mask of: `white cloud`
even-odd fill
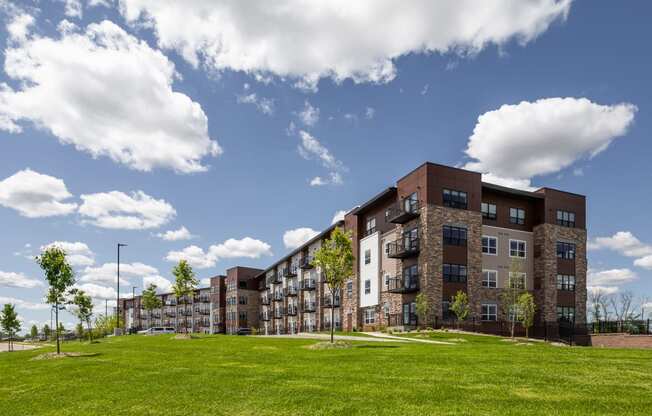
[[[652,255],[649,255],[635,260],[633,265],[640,267],[652,270]]]
[[[53,246],[58,247],[66,252],[68,262],[72,266],[89,266],[95,263],[94,257],[95,255],[85,243],[79,242],[56,241],[40,247],[41,251]]]
[[[304,109],[298,113],[299,118],[303,124],[310,127],[315,125],[319,121],[320,113],[319,108],[312,106],[307,99],[304,103]]]
[[[102,6],[107,7],[111,7],[113,0],[88,0],[88,5],[89,7]]]
[[[78,211],[84,218],[82,222],[109,229],[126,229],[131,230],[157,228],[167,223],[175,217],[176,213],[175,209],[164,200],[157,200],[141,191],[132,192],[130,196],[117,190],[112,192],[80,195],[83,202]]]
[[[17,309],[40,310],[45,310],[50,308],[50,305],[43,303],[36,303],[16,298],[10,297],[0,296],[0,304],[13,304]]]
[[[607,249],[615,251],[627,257],[641,257],[649,255],[652,255],[652,246],[643,243],[629,231],[620,231],[609,237],[598,237],[588,242],[587,249],[592,250]]]
[[[80,0],[59,0],[64,2],[64,14],[69,17],[73,17],[82,18],[82,5]]]
[[[172,291],[172,284],[170,280],[166,279],[158,275],[153,276],[149,276],[143,277],[143,288],[147,288],[151,284],[155,284],[157,287],[157,293],[168,293]]]
[[[331,225],[344,220],[346,215],[347,211],[341,210],[338,211],[337,210],[333,217],[331,223]]]
[[[79,284],[75,284],[74,287],[78,289],[83,290],[86,294],[92,298],[105,300],[106,299],[116,299],[116,291],[114,287],[109,287],[92,283],[83,283]],[[125,286],[125,290],[130,289]]]
[[[366,107],[365,114],[365,118],[368,119],[373,119],[375,115],[376,110],[374,108],[370,107]]]
[[[117,263],[105,263],[95,267],[86,267],[82,272],[79,281],[81,283],[105,284],[115,285],[117,276]],[[124,263],[120,262],[120,275],[121,279],[120,284],[126,286],[132,284],[132,279],[155,275],[158,275],[158,270],[151,266],[139,262],[133,263]]]
[[[420,92],[421,95],[426,95],[428,93],[429,89],[429,84],[425,84]]]
[[[169,230],[163,233],[155,234],[160,238],[166,241],[173,241],[188,240],[194,238],[195,236],[191,234],[189,230],[185,226],[181,226],[178,230]]]
[[[626,268],[619,269],[599,270],[588,269],[588,274],[587,285],[592,286],[617,286],[637,280],[638,278],[637,274],[631,270]]]
[[[30,289],[33,288],[44,286],[44,283],[38,280],[30,278],[26,276],[22,273],[8,272],[0,271],[0,286],[9,287]]]
[[[304,227],[286,231],[283,236],[283,241],[286,248],[290,249],[294,249],[299,247],[314,237],[319,234],[319,232],[311,228]]]
[[[204,278],[200,280],[200,285],[205,286],[210,286],[210,278]]]
[[[65,201],[73,196],[68,190],[63,180],[27,169],[20,171],[0,182],[0,205],[17,210],[21,216],[32,218],[56,216],[69,214],[75,211],[78,205]]]
[[[396,76],[395,59],[411,53],[453,53],[463,56],[475,54],[490,45],[502,46],[514,39],[524,45],[546,31],[554,21],[566,19],[572,0],[491,1],[481,7],[473,0],[437,1],[423,0],[399,3],[389,0],[361,0],[354,2],[343,0],[331,0],[311,3],[310,7],[288,0],[269,2],[240,2],[189,0],[181,2],[150,0],[121,0],[121,10],[127,21],[133,23],[143,20],[152,25],[161,47],[176,50],[194,66],[203,65],[213,71],[234,70],[262,76],[272,75],[295,80],[295,85],[305,90],[315,90],[320,78],[329,77],[338,82],[348,78],[356,82],[386,83]]]
[[[200,247],[193,245],[187,247],[182,250],[168,252],[165,259],[171,262],[178,262],[181,260],[186,260],[193,267],[200,269],[214,267],[218,260],[222,258],[259,258],[263,256],[271,256],[272,254],[270,245],[262,241],[248,237],[241,239],[229,239],[220,244],[212,245],[205,251]]]
[[[248,104],[252,104],[262,113],[266,115],[272,115],[275,109],[274,100],[262,97],[260,97],[255,93],[250,93],[236,96],[238,103]],[[245,90],[249,90],[246,87]]]
[[[328,184],[328,181],[319,176],[315,176],[317,177],[312,178],[309,183],[312,187],[324,186]]]
[[[330,170],[330,179],[325,179],[319,176],[314,178],[310,181],[310,186],[319,186],[329,184],[343,184],[343,179],[340,172],[348,170],[343,163],[335,158],[333,154],[314,137],[305,131],[301,130],[299,134],[301,142],[298,146],[298,151],[301,156],[307,160],[316,159],[326,168]]]
[[[610,295],[618,292],[619,290],[620,289],[616,286],[587,286],[587,291],[595,293],[595,292],[599,292],[605,295]]]
[[[9,38],[13,41],[18,42],[24,41],[29,33],[30,27],[34,25],[34,18],[28,14],[22,13],[14,16],[7,26],[7,30],[9,34]]]
[[[200,163],[204,156],[218,156],[222,151],[218,144],[208,136],[207,118],[200,105],[184,94],[172,90],[172,83],[177,75],[173,63],[159,51],[150,48],[145,41],[138,40],[110,21],[91,24],[81,33],[66,29],[58,39],[24,33],[29,24],[14,21],[11,40],[5,51],[5,73],[21,86],[17,91],[6,84],[0,84],[0,128],[16,134],[22,130],[20,120],[30,121],[36,126],[52,133],[63,144],[70,144],[94,157],[106,156],[133,169],[147,171],[157,168],[169,168],[182,173],[204,171],[208,168]]]
[[[339,185],[343,184],[343,179],[340,173],[336,172],[331,172],[328,178],[324,178],[320,176],[316,176],[309,181],[310,186],[315,187],[328,185],[330,184],[335,185]]]
[[[626,134],[634,119],[637,107],[628,103],[612,105],[600,105],[592,102],[585,98],[548,98],[530,102],[524,101],[515,105],[504,105],[497,109],[480,115],[472,135],[469,139],[466,154],[474,160],[466,164],[465,168],[490,174],[486,178],[497,178],[527,185],[521,188],[529,188],[529,180],[534,176],[555,173],[583,158],[592,158],[606,149],[614,139]]]

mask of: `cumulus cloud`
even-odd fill
[[[588,274],[587,285],[592,286],[617,286],[637,280],[638,278],[637,274],[631,270],[626,268],[619,268],[621,269],[598,270],[589,269]]]
[[[86,294],[92,298],[97,299],[105,300],[106,299],[116,299],[116,291],[114,287],[109,287],[92,283],[82,283],[80,284],[75,284],[74,287],[78,289],[83,290]]]
[[[182,250],[168,252],[165,259],[171,262],[178,262],[181,260],[186,260],[192,266],[199,269],[214,267],[219,259],[224,258],[259,258],[263,256],[271,256],[272,254],[270,245],[262,241],[248,237],[241,239],[229,239],[220,244],[210,246],[206,251],[200,247],[193,245],[187,247]]]
[[[597,292],[601,293],[605,295],[609,295],[617,293],[620,289],[616,286],[587,286],[587,290],[588,292],[597,293]]]
[[[283,241],[286,248],[290,249],[294,249],[299,247],[320,233],[312,228],[304,227],[295,229],[286,231],[283,236]]]
[[[258,93],[253,93],[248,93],[237,95],[236,94],[237,102],[243,104],[251,104],[255,106],[257,110],[266,115],[273,115],[275,108],[274,100],[267,98],[258,96]],[[245,84],[245,91],[249,89],[248,84]]]
[[[14,305],[17,309],[40,310],[46,310],[50,308],[50,305],[43,303],[38,303],[27,301],[21,299],[10,297],[0,296],[0,304],[10,304]]]
[[[304,125],[311,127],[315,125],[319,121],[320,113],[320,109],[311,105],[307,99],[304,103],[304,107],[301,111],[297,113],[299,118]]]
[[[127,21],[133,24],[144,23],[153,27],[160,47],[175,50],[195,67],[202,65],[212,71],[234,70],[265,77],[271,75],[294,80],[298,88],[314,91],[320,78],[329,77],[338,82],[348,78],[356,82],[386,83],[396,77],[395,59],[411,53],[452,53],[463,56],[477,53],[489,45],[502,46],[514,39],[523,45],[545,32],[553,22],[566,19],[572,0],[492,1],[480,7],[472,0],[437,2],[422,0],[398,4],[390,0],[361,0],[353,3],[343,0],[319,1],[310,8],[298,7],[296,2],[285,0],[270,2],[239,2],[192,0],[181,2],[150,0],[121,0],[121,10]]]
[[[27,277],[22,273],[8,272],[0,271],[0,286],[9,287],[28,289],[45,286],[43,285],[45,284],[41,281]]]
[[[117,276],[117,263],[105,263],[95,267],[87,267],[83,270],[79,279],[79,283],[91,283],[103,285],[115,285]],[[151,266],[139,262],[133,263],[120,263],[120,275],[121,279],[120,284],[125,286],[131,284],[131,281],[136,278],[158,275],[158,270]]]
[[[585,98],[547,98],[531,102],[524,101],[515,105],[504,105],[497,109],[483,114],[479,117],[465,152],[473,161],[467,163],[465,168],[486,173],[484,180],[496,183],[528,189],[531,177],[555,173],[581,159],[594,157],[603,151],[617,138],[626,134],[634,119],[637,107],[628,103],[612,105],[602,105],[594,103]]]
[[[181,226],[178,230],[169,230],[163,233],[155,234],[160,238],[166,241],[173,241],[188,240],[194,238],[195,236],[191,234],[189,230],[185,226]]]
[[[340,221],[344,221],[347,211],[343,210],[339,210],[338,212],[337,210],[333,217],[331,223],[331,225],[336,223]]]
[[[222,151],[218,143],[208,136],[207,118],[200,105],[187,96],[172,89],[173,80],[178,76],[172,63],[165,55],[132,36],[110,21],[90,24],[83,32],[76,31],[73,26],[67,25],[58,38],[43,37],[29,33],[30,20],[23,17],[13,20],[9,44],[5,51],[5,73],[21,86],[16,90],[4,83],[0,84],[0,128],[15,134],[22,131],[21,121],[28,121],[56,136],[62,144],[70,144],[94,157],[106,156],[133,169],[147,171],[157,168],[169,168],[181,173],[199,172],[208,169],[200,162],[204,156],[218,156]]]
[[[652,255],[649,255],[635,260],[633,265],[640,267],[652,270]]]
[[[642,242],[629,231],[620,231],[609,237],[597,237],[588,242],[587,249],[592,250],[607,249],[615,251],[627,257],[641,257],[649,255],[652,255],[652,246]]]
[[[31,15],[24,13],[15,15],[7,25],[7,30],[9,35],[9,39],[16,42],[20,42],[26,39],[30,29],[34,24],[34,19]]]
[[[167,279],[163,277],[158,275],[150,276],[143,277],[143,287],[146,288],[151,284],[156,285],[156,289],[157,293],[167,293],[172,291],[172,283]]]
[[[85,243],[79,242],[56,241],[40,247],[41,251],[54,246],[58,247],[66,252],[68,262],[72,266],[88,266],[93,265],[95,261],[94,259],[95,255],[91,249]]]
[[[157,228],[167,223],[176,216],[176,210],[164,200],[157,200],[141,191],[132,192],[130,196],[118,191],[104,193],[86,194],[80,196],[83,202],[79,208],[79,212],[83,218],[82,222],[94,225],[102,228],[135,230]]]
[[[27,169],[16,173],[0,182],[0,205],[17,210],[20,215],[30,218],[57,216],[70,214],[76,210],[77,204],[65,201],[72,197],[63,180]]]
[[[331,172],[328,177],[325,178],[320,176],[316,176],[309,181],[310,186],[315,187],[323,186],[331,184],[334,185],[339,185],[343,183],[343,179],[340,173],[336,172]]]
[[[313,178],[310,182],[310,186],[319,186],[329,184],[342,184],[343,180],[341,172],[347,170],[343,163],[335,158],[333,154],[312,135],[305,131],[299,131],[300,143],[298,146],[298,152],[304,159],[309,160],[315,159],[319,161],[323,167],[330,170],[329,179],[324,178],[320,176]]]
[[[69,17],[73,17],[80,18],[82,17],[82,5],[80,0],[61,0],[64,4],[64,14]]]

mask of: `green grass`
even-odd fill
[[[455,340],[456,346],[419,343],[387,343],[356,341],[352,349],[310,350],[304,347],[319,341],[257,337],[208,336],[190,340],[172,340],[170,336],[131,336],[108,339],[96,344],[65,343],[63,350],[97,354],[93,356],[36,361],[30,359],[51,349],[0,354],[0,415],[281,415],[370,414],[385,415],[482,414],[649,414],[652,407],[652,351],[556,347],[545,344],[517,345],[497,338],[447,333],[423,335],[442,340]]]

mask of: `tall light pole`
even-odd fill
[[[116,315],[117,321],[116,328],[120,329],[120,314],[119,301],[120,279],[120,248],[122,247],[126,247],[127,245],[126,244],[118,243],[117,246],[117,286],[116,301],[117,299],[116,306]]]
[[[136,290],[137,286],[132,286],[132,327],[135,327],[134,321],[135,321],[136,308],[135,297],[135,288]],[[140,326],[141,325],[137,326],[140,327]]]

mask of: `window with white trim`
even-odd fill
[[[371,290],[371,280],[367,279],[364,283],[364,293],[366,294],[370,294]]]
[[[367,324],[374,324],[375,322],[375,312],[374,308],[368,308],[364,310],[364,323]]]
[[[497,238],[492,236],[483,236],[482,239],[482,253],[492,255],[497,255]]]
[[[520,272],[510,272],[509,275],[509,288],[524,289],[526,288],[526,273]]]
[[[526,242],[521,240],[511,240],[510,238],[509,242],[510,246],[510,257],[526,258]]]
[[[497,271],[493,270],[483,270],[483,276],[482,285],[483,287],[492,288],[496,288],[497,286]]]
[[[371,251],[369,250],[365,250],[364,254],[365,260],[364,259],[365,264],[370,264],[371,260]]]
[[[481,320],[484,321],[497,321],[497,305],[494,303],[485,303],[481,305]]]

